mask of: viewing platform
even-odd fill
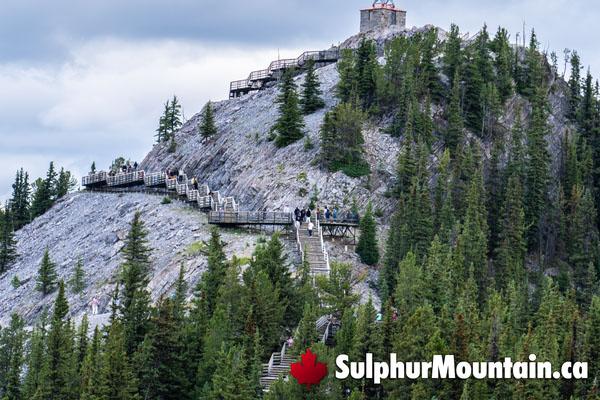
[[[247,94],[253,91],[257,91],[263,89],[268,82],[275,81],[281,78],[285,70],[294,67],[303,67],[308,60],[314,60],[317,67],[324,66],[338,61],[341,57],[341,52],[339,48],[320,51],[309,51],[305,52],[295,59],[284,59],[273,61],[267,69],[255,71],[251,72],[247,79],[232,81],[230,84],[230,89],[229,98],[236,98]]]

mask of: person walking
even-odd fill
[[[307,228],[308,232],[308,236],[311,237],[312,237],[312,236],[314,225],[312,222],[308,222]]]
[[[305,208],[302,208],[300,212],[301,214],[301,222],[305,222],[306,221],[305,217],[306,219],[306,212]]]
[[[306,219],[309,224],[311,221],[311,212],[310,208],[307,208],[306,213]]]
[[[98,314],[98,310],[99,302],[97,298],[95,296],[92,300],[92,313],[93,315],[97,315]]]

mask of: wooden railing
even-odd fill
[[[270,212],[239,212],[232,212],[222,210],[224,211],[215,211],[209,212],[208,218],[208,222],[212,224],[222,224],[237,225],[252,224],[275,225],[289,225],[293,223],[292,213]]]

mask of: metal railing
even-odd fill
[[[100,171],[100,172],[93,174],[88,174],[87,176],[83,176],[82,179],[82,186],[88,186],[92,185],[106,182],[108,174],[104,171]]]
[[[114,176],[107,176],[107,186],[117,186],[130,185],[135,183],[144,182],[144,171],[136,171],[128,173],[121,174],[117,174]]]
[[[215,224],[229,224],[236,225],[253,224],[276,225],[287,225],[293,223],[292,214],[290,213],[274,212],[251,212],[243,211],[245,212],[235,211],[236,212],[221,210],[223,211],[210,211],[208,217],[208,222]]]

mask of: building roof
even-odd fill
[[[383,9],[393,11],[402,12],[406,13],[406,11],[399,9],[393,6],[390,6],[386,4],[381,4],[383,5],[375,5],[369,8],[363,9],[360,11],[365,11],[378,10]]]

